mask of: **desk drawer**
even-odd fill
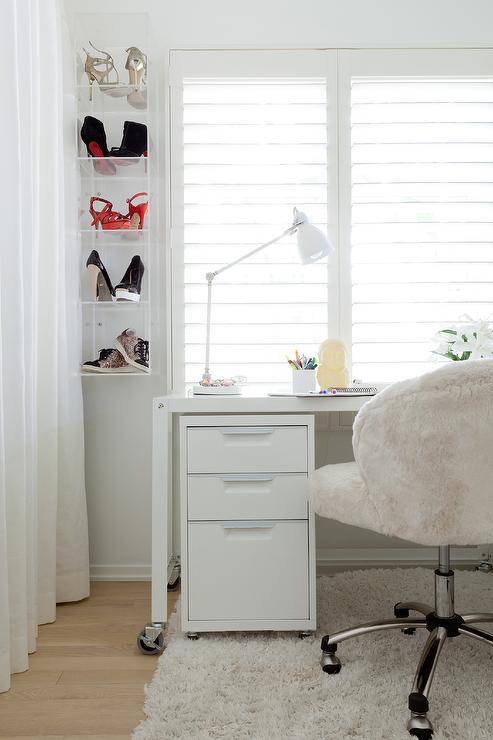
[[[275,522],[271,521],[225,522],[193,522],[188,524],[189,620],[289,620],[309,618],[308,537],[308,521]]]
[[[215,520],[226,519],[230,520],[257,519],[308,519],[308,475],[303,473],[283,474],[241,473],[239,474],[207,475],[188,475],[188,520]]]
[[[188,431],[188,473],[241,473],[308,472],[307,451],[307,426],[250,426],[191,427]]]

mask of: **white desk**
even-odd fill
[[[172,550],[173,533],[172,516],[173,470],[173,417],[186,415],[265,414],[310,414],[333,412],[356,412],[368,401],[370,397],[337,397],[325,396],[309,398],[256,396],[245,395],[239,396],[196,396],[172,395],[155,398],[153,414],[153,488],[152,513],[152,624],[163,626],[167,620],[167,589],[170,569],[173,565],[174,557]]]

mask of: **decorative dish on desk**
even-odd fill
[[[207,378],[204,376],[201,382],[193,386],[193,395],[241,395],[242,391],[242,385],[246,383],[246,378],[243,376],[236,376],[232,378],[223,378],[215,379]]]

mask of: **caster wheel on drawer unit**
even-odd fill
[[[300,631],[298,635],[299,639],[305,639],[311,637],[313,634],[313,632],[309,631]]]
[[[199,634],[195,632],[188,632],[187,635],[188,639],[192,641],[195,641],[199,639]]]
[[[178,586],[179,587],[181,580],[179,576],[174,582],[170,583],[168,583],[167,587],[167,591],[171,592],[177,590]]]
[[[137,636],[137,645],[141,653],[148,655],[154,655],[161,654],[166,647],[163,632],[153,639],[146,636],[145,629]]]

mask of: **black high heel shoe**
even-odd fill
[[[105,158],[111,156],[108,150],[105,131],[103,123],[99,120],[91,116],[86,116],[80,132],[81,137],[87,148],[87,155],[94,158],[94,168],[99,174],[106,175],[114,175],[116,171],[116,166]]]
[[[120,147],[112,147],[110,154],[113,157],[134,157],[147,156],[147,125],[131,121],[124,121],[123,135]]]
[[[93,249],[87,260],[86,264],[91,276],[91,288],[94,301],[111,301],[115,300],[115,292],[108,274],[104,265],[101,260],[97,251]]]
[[[144,266],[140,256],[135,255],[132,259],[120,283],[115,288],[116,301],[124,300],[129,301],[140,302],[142,279],[144,272]]]

